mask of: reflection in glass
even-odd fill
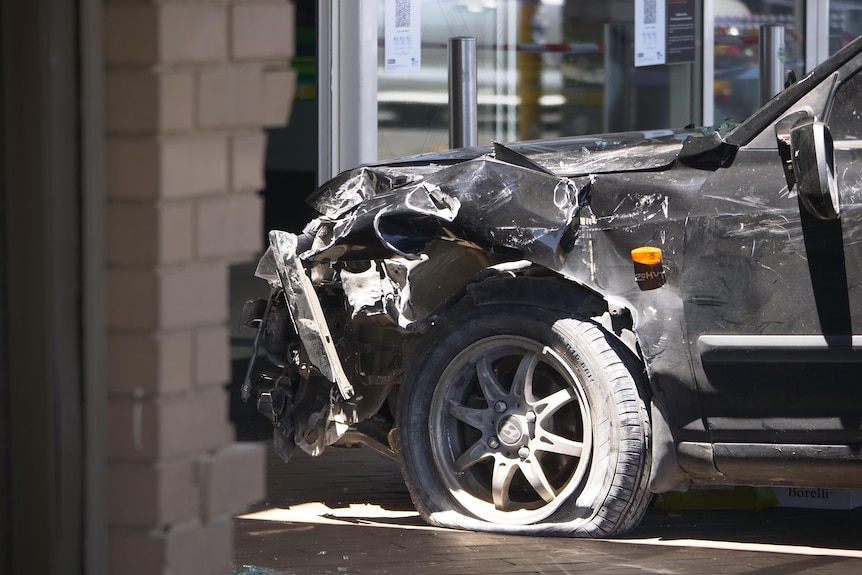
[[[862,0],[834,0],[829,3],[829,50],[831,54],[862,34]]]
[[[804,32],[801,2],[777,2],[773,0],[715,0],[714,116],[717,123],[729,119],[739,123],[759,108],[759,37],[760,25],[779,25],[784,27],[785,57],[785,66],[793,71],[799,79],[805,74]]]
[[[383,56],[386,39],[384,17],[386,0],[379,0],[378,101],[379,126],[378,157],[383,159],[448,148],[447,40],[456,36],[476,37],[477,48],[479,144],[629,130],[650,130],[701,123],[700,62],[635,67],[633,55],[635,0],[621,0],[614,2],[587,2],[583,0],[421,0],[421,67],[415,70],[387,72]],[[699,24],[694,38],[699,43],[702,36]]]

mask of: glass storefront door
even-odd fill
[[[411,4],[422,13],[411,17],[421,22],[421,27],[408,38],[402,30],[401,37],[386,29],[386,0],[380,0],[378,40],[378,154],[381,159],[409,154],[448,148],[448,38],[465,36],[476,38],[477,85],[479,142],[485,144],[493,139],[509,140],[514,138],[517,97],[517,26],[520,2],[507,0],[418,0]],[[387,42],[403,44],[409,41],[421,45],[421,57],[417,66],[397,68],[386,64]],[[398,0],[390,0],[393,4],[402,5]]]
[[[800,79],[811,67],[862,32],[862,0],[617,0],[602,2],[582,0],[378,0],[378,157],[382,159],[448,148],[447,39],[459,36],[476,37],[478,78],[478,144],[628,130],[650,130],[742,120],[759,107],[759,30],[764,24],[784,27],[784,65]],[[637,45],[646,37],[644,25],[654,18],[656,7],[667,25],[659,34],[671,35],[673,12],[681,7],[692,14],[690,58],[660,60],[674,63],[645,63]],[[419,50],[414,67],[392,67],[386,59],[387,43],[396,40],[384,21],[387,8],[409,15],[412,7],[419,24],[412,38]]]
[[[861,34],[862,34],[862,0],[832,0],[829,4],[829,54],[833,53]]]
[[[804,3],[800,1],[752,0],[715,0],[714,7],[714,115],[716,123],[726,120],[741,122],[760,106],[759,77],[759,35],[761,26],[776,25],[784,27],[784,65],[793,71],[798,79],[805,74],[805,48]]]
[[[379,0],[378,61],[378,155],[380,159],[448,148],[448,110],[447,39],[464,35],[476,38],[478,89],[478,143],[485,146],[493,140],[508,141],[626,130],[647,130],[701,123],[700,88],[700,49],[693,50],[694,61],[677,64],[634,66],[635,0],[596,3],[579,0],[417,0],[411,5],[419,10],[420,32],[407,40],[422,45],[418,66],[394,69],[386,60],[387,44],[396,40],[386,25],[386,10],[410,10],[410,0]],[[700,30],[692,30],[696,41],[700,43]]]

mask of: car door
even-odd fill
[[[826,90],[810,92],[807,100],[788,110],[782,117],[805,114],[825,119],[835,135],[834,166],[840,197],[840,218],[820,220],[801,206],[795,187],[788,188],[777,144],[767,146],[770,137],[759,137],[739,150],[731,166],[716,171],[707,181],[687,226],[682,287],[689,345],[702,402],[704,422],[709,431],[719,469],[732,471],[737,460],[787,456],[780,446],[847,446],[862,443],[862,287],[862,130],[862,74],[855,74],[859,58],[825,81],[831,83]],[[774,126],[770,125],[771,141],[776,142]],[[768,477],[751,472],[746,478]],[[789,468],[787,479],[797,472]]]

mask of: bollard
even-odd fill
[[[762,25],[760,29],[759,49],[760,55],[760,104],[763,105],[783,89],[785,80],[784,63],[784,27],[779,25]]]
[[[626,100],[625,96],[626,78],[628,71],[626,56],[627,52],[630,48],[626,36],[626,25],[618,23],[606,23],[604,29],[605,55],[604,53],[606,79],[604,94],[604,131],[607,133],[623,131],[626,127]]]
[[[476,39],[469,37],[457,37],[448,39],[449,67],[449,142],[450,148],[456,148],[476,146],[478,141],[477,94]]]

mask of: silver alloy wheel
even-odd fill
[[[587,396],[579,379],[564,359],[553,349],[531,339],[517,336],[501,335],[484,338],[463,349],[446,367],[432,398],[429,425],[432,452],[442,480],[452,497],[478,518],[498,524],[528,524],[542,521],[583,490],[591,460],[593,432]]]

